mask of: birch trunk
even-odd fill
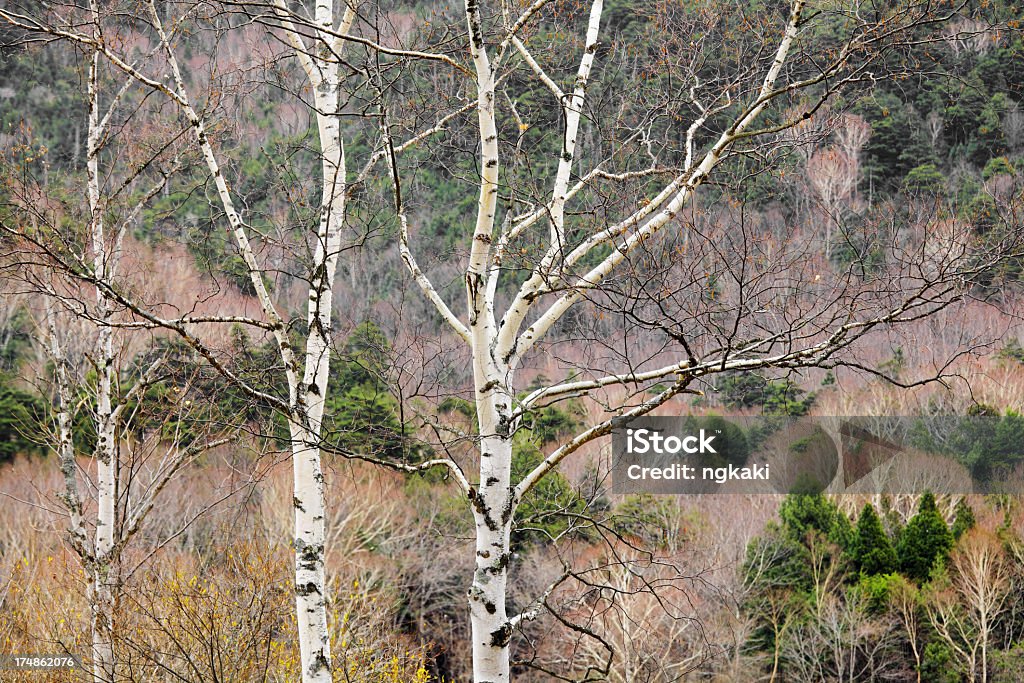
[[[111,327],[104,324],[111,319],[111,306],[103,289],[97,285],[96,294],[98,318],[102,321],[98,327],[95,352],[97,378],[95,423],[97,438],[94,452],[97,470],[97,508],[95,550],[90,569],[89,599],[92,618],[93,675],[96,681],[113,681],[116,673],[113,654],[114,596],[113,582],[117,580],[117,559],[114,547],[118,460],[112,401],[114,359]],[[98,282],[107,282],[111,264],[105,242],[103,208],[100,198],[99,154],[102,143],[98,106],[98,74],[100,54],[96,51],[90,64],[89,87],[90,104],[87,166],[91,248],[95,275]],[[93,18],[99,17],[93,4]]]
[[[509,681],[509,645],[512,628],[507,616],[506,595],[510,533],[513,510],[511,475],[512,447],[510,430],[512,406],[511,369],[496,359],[497,329],[492,298],[486,279],[497,203],[499,168],[498,135],[495,116],[495,80],[483,41],[479,8],[475,0],[467,0],[465,5],[471,50],[477,77],[477,105],[481,150],[481,179],[476,222],[466,278],[470,341],[472,349],[480,441],[480,487],[471,494],[476,532],[475,572],[468,594],[471,620],[474,680],[478,683],[501,683]]]
[[[296,610],[303,683],[328,683],[332,680],[330,643],[326,607],[326,586],[324,562],[324,539],[325,535],[323,479],[319,449],[315,447],[294,447],[293,456],[295,523],[294,533]],[[292,435],[296,443],[314,441],[315,437],[308,431],[293,428]]]
[[[321,214],[309,293],[307,321],[308,327],[302,383],[293,393],[297,398],[292,422],[295,525],[294,533],[296,610],[304,683],[330,683],[333,677],[327,607],[327,586],[324,562],[325,522],[324,480],[319,446],[329,373],[333,287],[341,245],[341,229],[345,218],[346,198],[346,164],[339,115],[339,71],[337,60],[317,57],[314,62],[311,80],[318,81],[316,91],[316,113],[321,149],[322,183]],[[316,20],[325,42],[334,28],[333,4],[321,2],[316,7]],[[342,31],[351,23],[353,11],[348,8],[342,21]]]
[[[481,448],[481,484],[473,502],[476,537],[475,569],[469,595],[471,621],[474,682],[479,683],[500,683],[510,681],[509,646],[512,629],[508,618],[506,604],[508,563],[510,558],[509,546],[511,529],[510,468],[512,454],[511,441],[507,436],[484,437]]]
[[[296,615],[303,683],[330,683],[333,678],[327,608],[327,586],[324,563],[325,521],[324,482],[319,445],[329,371],[331,333],[332,291],[341,244],[346,205],[346,166],[339,112],[339,45],[335,44],[334,34],[346,34],[355,18],[355,6],[347,3],[339,26],[335,26],[335,3],[330,0],[318,0],[315,9],[314,48],[308,48],[290,20],[285,0],[273,2],[295,54],[315,91],[316,116],[321,147],[322,183],[321,208],[314,259],[311,265],[304,364],[301,368],[285,331],[285,325],[263,281],[263,275],[201,118],[191,105],[176,57],[152,1],[150,5],[153,21],[168,58],[176,90],[172,95],[190,120],[224,208],[263,311],[270,321],[285,369],[289,390],[289,427],[292,441]]]

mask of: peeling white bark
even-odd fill
[[[97,471],[97,510],[94,555],[87,569],[89,576],[89,602],[91,611],[93,675],[97,681],[114,681],[116,673],[113,649],[113,634],[115,609],[113,584],[119,577],[119,557],[114,548],[118,466],[118,457],[112,401],[114,362],[112,329],[102,323],[111,319],[112,307],[103,288],[95,287],[97,316],[100,320],[94,352],[97,380],[94,422],[96,430],[95,459]],[[110,262],[116,255],[108,253],[105,242],[103,208],[100,197],[99,157],[103,133],[98,114],[98,86],[99,52],[94,52],[89,71],[89,132],[87,142],[87,178],[90,219],[90,237],[94,272],[97,280],[107,281]],[[93,2],[92,13],[94,21],[98,23],[98,12]]]
[[[307,45],[295,27],[285,1],[275,0],[274,7],[296,56],[313,87],[321,155],[322,188],[321,211],[309,289],[307,315],[308,332],[301,371],[280,316],[263,282],[263,271],[256,258],[200,116],[191,105],[178,64],[152,4],[151,15],[167,54],[175,84],[174,97],[194,126],[195,135],[213,178],[261,306],[271,324],[285,368],[289,391],[289,423],[292,446],[294,504],[295,601],[303,683],[331,683],[333,676],[327,609],[327,584],[324,565],[325,519],[324,481],[319,443],[329,372],[333,292],[346,209],[347,173],[340,117],[339,35],[347,35],[356,16],[355,6],[348,3],[336,27],[334,1],[318,0],[314,9],[314,50]]]
[[[495,105],[495,78],[483,38],[478,0],[465,0],[470,49],[476,76],[480,153],[480,196],[466,274],[468,340],[472,353],[480,451],[479,487],[470,491],[476,534],[476,565],[469,596],[472,631],[473,675],[475,683],[496,683],[510,681],[509,644],[513,628],[536,610],[509,618],[506,607],[509,542],[513,515],[520,500],[540,479],[554,469],[567,454],[612,429],[612,419],[593,426],[551,454],[519,484],[511,482],[512,432],[522,410],[514,409],[514,372],[520,360],[588,289],[596,286],[626,258],[634,246],[668,224],[722,157],[728,147],[744,133],[767,104],[796,32],[805,0],[795,0],[786,30],[756,100],[707,152],[695,168],[689,168],[648,204],[618,225],[602,231],[566,255],[562,252],[565,236],[565,205],[572,193],[570,182],[586,88],[596,51],[603,1],[592,2],[585,43],[572,94],[566,97],[512,31],[505,44],[512,44],[537,76],[561,101],[565,124],[551,199],[545,208],[551,226],[549,248],[510,305],[500,325],[496,324],[495,293],[504,249],[515,235],[544,214],[539,210],[517,225],[507,219],[492,255],[499,167]],[[563,283],[569,289],[523,332],[519,330],[539,297],[573,265],[598,246],[617,240],[622,243],[583,277]],[[648,412],[686,388],[681,381],[628,412],[639,415]],[[407,229],[403,227],[402,250],[414,278],[433,302],[433,288],[417,268],[409,250]],[[610,376],[582,389],[628,381],[618,376]],[[687,132],[690,146],[692,139],[700,120]],[[683,366],[675,365],[664,373],[676,372]],[[548,394],[559,394],[564,387],[555,387]],[[535,400],[547,394],[540,392],[531,397]],[[461,323],[449,321],[457,331]]]

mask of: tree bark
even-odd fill
[[[509,646],[512,628],[508,618],[506,605],[508,565],[510,557],[511,508],[510,487],[512,448],[511,439],[504,437],[484,437],[481,446],[481,484],[473,502],[476,533],[475,569],[469,595],[472,635],[474,682],[479,683],[500,683],[510,681]]]
[[[323,479],[319,449],[315,447],[298,447],[293,450],[294,497],[295,517],[294,521],[295,581],[296,610],[303,683],[328,683],[332,680],[330,640],[328,629],[326,605],[326,584],[324,562],[324,540],[325,536]],[[293,438],[297,444],[314,440],[311,433],[293,429]]]
[[[95,550],[91,563],[90,608],[92,613],[93,673],[96,681],[114,681],[116,672],[113,653],[114,591],[112,584],[117,579],[115,537],[118,459],[112,400],[114,362],[112,328],[102,323],[98,327],[95,355],[97,377],[95,419],[96,436],[95,457],[97,472],[97,508]],[[98,74],[100,55],[96,50],[90,63],[89,84],[90,107],[87,164],[90,235],[94,271],[98,282],[107,282],[113,256],[107,251],[103,216],[104,208],[100,198],[99,156],[102,142],[98,103]],[[97,316],[106,323],[112,316],[112,308],[102,287],[96,286]],[[98,25],[98,10],[93,2],[92,15]]]
[[[318,79],[316,90],[317,120],[321,149],[322,182],[321,213],[308,301],[308,328],[302,384],[291,392],[297,398],[292,421],[295,524],[294,532],[296,609],[304,683],[330,683],[332,676],[331,648],[327,609],[327,585],[324,561],[325,525],[324,480],[319,446],[329,373],[333,287],[341,245],[341,229],[345,219],[346,199],[346,164],[339,115],[339,71],[337,60],[316,58],[309,78]],[[334,27],[333,12],[329,2],[317,5],[316,22],[325,32],[320,39],[326,41]],[[353,11],[348,7],[342,22],[343,27],[351,24]]]

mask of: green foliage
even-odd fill
[[[516,524],[512,536],[514,545],[526,545],[557,537],[569,531],[577,532],[581,526],[587,526],[579,517],[587,511],[587,503],[560,472],[554,471],[543,477],[523,499],[517,511]],[[533,412],[513,438],[512,480],[517,483],[544,460],[542,447],[556,442],[579,427],[579,405],[571,400],[564,407],[548,406]]]
[[[16,310],[4,329],[0,329],[0,372],[10,372],[16,369],[31,346],[31,316],[23,306]]]
[[[1012,338],[1007,341],[1002,349],[999,350],[996,355],[1000,358],[1015,361],[1024,364],[1024,349],[1017,338]]]
[[[47,415],[46,405],[38,395],[18,389],[7,375],[0,374],[0,463],[10,461],[14,456],[40,452],[44,436],[43,426]]]
[[[854,536],[850,521],[834,503],[821,493],[788,494],[779,508],[779,515],[784,529],[794,538],[803,538],[811,532],[816,532],[843,549],[849,549],[853,542]]]
[[[950,455],[968,468],[974,478],[990,487],[997,487],[1005,475],[1024,462],[1024,416],[1012,410],[1001,416],[998,410],[991,408],[985,413],[970,415],[959,420],[946,438],[940,442],[923,428],[915,429],[913,441],[915,446],[924,450]]]
[[[381,329],[369,321],[359,324],[348,338],[341,352],[332,358],[327,398],[325,402],[324,439],[341,451],[390,460],[417,461],[422,457],[422,448],[416,444],[402,418],[401,405],[392,394],[387,381],[390,343]]]
[[[401,406],[391,393],[387,381],[389,343],[382,331],[370,322],[358,325],[338,353],[332,354],[323,421],[323,439],[330,445],[344,452],[394,460],[417,461],[424,451],[402,419]],[[188,398],[195,407],[202,403],[205,422],[217,425],[246,425],[281,445],[287,442],[290,436],[286,418],[267,401],[256,400],[205,364],[187,345],[176,339],[162,338],[136,360],[136,367],[147,367],[158,358],[162,358],[167,377],[147,390],[130,414],[135,415],[131,429],[139,431],[159,425],[187,444],[196,425],[193,416],[180,425],[176,419],[167,420],[165,407],[172,401]],[[283,371],[276,341],[271,339],[256,346],[239,326],[233,329],[227,369],[258,391],[287,401],[278,372]],[[91,421],[86,419],[81,426],[80,445],[89,447]],[[122,383],[125,391],[136,379],[137,373],[128,372]],[[189,396],[178,396],[175,392],[187,385]],[[302,339],[292,338],[293,349],[300,345]]]
[[[895,550],[884,530],[881,521],[876,512],[874,506],[868,503],[864,507],[857,521],[856,534],[853,546],[853,556],[855,567],[863,574],[868,576],[892,573],[897,567],[897,558]]]
[[[369,384],[356,384],[347,386],[341,386],[331,392],[325,406],[324,439],[333,446],[344,452],[358,454],[395,461],[415,460],[419,450],[412,446],[400,420],[398,403],[391,394]]]
[[[745,582],[751,587],[751,603],[748,608],[755,609],[759,602],[758,596],[770,596],[778,600],[780,590],[786,599],[797,603],[813,600],[813,592],[816,588],[814,567],[832,566],[840,577],[845,574],[853,532],[848,519],[835,505],[821,494],[788,494],[778,510],[781,523],[769,523],[764,533],[748,545],[746,557],[742,570]]]
[[[893,351],[892,357],[879,364],[879,371],[897,378],[903,370],[906,364],[906,360],[904,352],[902,348],[898,346]]]
[[[892,573],[878,573],[876,574],[862,574],[853,589],[861,595],[866,601],[870,610],[874,613],[882,613],[888,607],[897,584],[904,579],[899,575]]]
[[[717,384],[723,406],[731,409],[761,406],[764,415],[798,416],[807,414],[814,402],[816,395],[806,393],[790,380],[772,381],[753,373],[726,373]]]
[[[841,566],[847,564],[844,553],[852,542],[853,532],[848,519],[837,506],[820,493],[787,495],[779,509],[780,524],[770,523],[763,535],[754,539],[748,546],[746,559],[742,570],[747,582],[752,582],[757,593],[781,589],[796,591],[799,595],[808,596],[814,585],[812,569],[812,551],[826,562],[833,562]],[[764,558],[771,558],[766,566]]]
[[[917,513],[908,523],[901,534],[897,550],[901,572],[915,581],[924,582],[930,578],[933,568],[945,561],[953,545],[953,535],[937,508],[934,496],[931,492],[926,492],[921,499]]]
[[[476,409],[474,404],[467,400],[457,397],[449,396],[442,400],[438,407],[439,411],[443,413],[458,413],[475,421],[476,419]]]
[[[531,434],[533,439],[543,443],[553,442],[560,437],[569,433],[580,425],[584,409],[582,403],[575,401],[569,401],[562,404],[548,406],[540,410],[533,411],[524,416],[523,425]]]
[[[909,171],[904,179],[904,185],[908,192],[914,193],[929,194],[941,192],[944,188],[945,181],[945,177],[934,163],[929,162],[915,167]]]
[[[995,199],[984,191],[978,193],[969,200],[963,212],[965,217],[969,222],[977,234],[983,235],[989,233],[999,223],[999,211]]]
[[[556,538],[583,525],[579,516],[586,512],[587,505],[570,483],[561,473],[554,471],[547,474],[524,497],[517,511],[516,520],[512,535],[512,546],[516,548]],[[513,444],[512,471],[513,481],[519,481],[543,461],[544,455],[536,444],[522,437],[517,437]]]
[[[747,408],[762,403],[764,388],[767,382],[763,377],[752,373],[728,373],[719,380],[717,389],[721,397],[722,404],[728,408]]]
[[[990,680],[995,681],[1019,681],[1024,680],[1024,642],[1019,642],[1007,650],[995,650],[990,655],[992,663],[993,673]]]
[[[947,645],[937,640],[932,640],[926,646],[922,654],[921,667],[921,680],[931,683],[959,683],[962,679],[960,674],[957,670],[952,653]]]
[[[924,121],[914,108],[901,100],[897,95],[884,91],[878,91],[858,103],[853,112],[865,117],[871,126],[872,134],[864,148],[865,160],[865,172],[872,187],[892,191],[898,189],[899,184],[914,168],[933,161],[930,150],[923,138]]]
[[[649,22],[649,18],[642,13],[638,11],[637,4],[628,0],[609,0],[606,4],[602,18],[602,28],[612,36],[620,40],[631,41],[635,40],[643,34]]]
[[[715,435],[715,439],[717,454],[703,454],[701,460],[702,466],[713,467],[723,466],[730,463],[740,465],[746,462],[752,450],[748,437],[741,426],[717,414],[707,416],[689,416],[684,421],[684,430],[690,433],[697,433],[701,430]]]
[[[986,181],[998,175],[1015,175],[1016,171],[1009,161],[1006,156],[992,157],[986,164],[982,172],[982,178]]]
[[[769,382],[765,389],[763,412],[769,415],[802,416],[808,413],[815,400],[815,393],[808,394],[791,381],[787,379],[779,382]]]
[[[976,523],[975,516],[973,510],[963,497],[957,503],[954,510],[955,517],[951,532],[955,541],[960,539],[963,534],[973,528]]]
[[[435,173],[430,169],[424,169],[424,173],[420,174],[426,195],[431,206],[435,207],[425,225],[425,232],[436,239],[436,243],[443,249],[449,249],[459,244],[463,235],[462,231],[476,206],[476,198],[470,193],[464,192],[465,186],[458,178],[449,177],[446,173]],[[464,173],[469,169],[462,169]]]
[[[75,68],[75,62],[58,50],[47,49],[38,42],[31,47],[6,49],[0,53],[0,88],[12,94],[0,99],[0,134],[12,134],[20,130],[26,132],[35,145],[48,151],[38,157],[57,169],[72,168],[75,162],[84,164],[84,155],[81,150],[86,134],[82,113],[86,107],[85,92]]]
[[[384,386],[388,368],[388,356],[392,346],[383,332],[374,322],[364,321],[353,330],[340,353],[335,355],[330,374],[331,380],[341,386],[370,385],[379,387]]]
[[[746,583],[761,592],[783,589],[803,593],[811,591],[813,580],[810,571],[810,556],[808,548],[804,541],[796,538],[783,527],[773,522],[767,526],[764,533],[754,539],[748,544],[744,564],[741,570]],[[764,558],[771,558],[765,566]]]
[[[1010,99],[1003,93],[996,93],[988,101],[979,113],[977,122],[978,126],[976,135],[979,149],[978,160],[988,157],[993,157],[1006,152],[1006,140],[1003,132],[1002,121],[1010,106]],[[1012,176],[1012,166],[1009,172]],[[986,171],[991,161],[986,166]],[[1006,166],[1010,166],[1007,161]]]

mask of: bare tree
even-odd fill
[[[342,126],[342,45],[355,19],[355,5],[317,2],[311,17],[294,13],[283,0],[266,7],[299,64],[313,95],[308,107],[317,120],[321,182],[318,220],[309,241],[313,251],[303,278],[308,284],[306,335],[302,352],[293,347],[286,316],[272,296],[266,278],[269,267],[261,262],[251,240],[250,228],[222,167],[222,159],[208,130],[208,112],[194,103],[174,46],[191,21],[204,22],[203,6],[196,2],[182,7],[182,16],[170,16],[177,7],[170,2],[159,8],[153,0],[142,5],[139,19],[149,27],[147,37],[155,47],[145,64],[134,61],[118,41],[105,40],[106,33],[120,30],[119,8],[91,4],[85,30],[74,8],[30,6],[24,13],[5,7],[0,14],[13,27],[36,34],[41,33],[80,45],[91,53],[95,71],[103,61],[133,84],[165,96],[185,120],[212,179],[216,198],[228,223],[262,315],[163,316],[112,280],[103,254],[97,254],[94,264],[73,264],[40,244],[57,262],[96,283],[102,303],[110,299],[128,311],[139,327],[160,327],[174,332],[255,400],[265,402],[286,415],[291,436],[294,479],[294,509],[295,595],[304,681],[331,681],[331,657],[326,608],[327,593],[324,570],[324,506],[323,477],[319,449],[332,339],[332,292],[339,256],[345,248],[343,233],[349,189]],[[257,388],[226,369],[196,325],[218,323],[244,325],[272,336],[276,343],[287,389],[286,399]],[[109,408],[101,403],[101,429],[107,429]],[[103,138],[103,130],[96,129],[90,145]],[[100,225],[99,206],[93,224]]]
[[[833,268],[798,231],[749,214],[737,197],[745,179],[770,167],[795,145],[785,132],[815,118],[836,91],[876,80],[882,71],[901,73],[900,55],[909,47],[945,39],[934,33],[958,14],[926,3],[896,3],[867,11],[854,2],[822,5],[797,0],[752,19],[735,7],[693,14],[660,6],[649,11],[666,58],[656,63],[672,82],[644,86],[648,72],[628,69],[628,45],[603,39],[604,2],[595,0],[582,10],[542,0],[517,7],[466,1],[457,23],[411,36],[387,31],[380,16],[347,3],[318,2],[311,13],[282,1],[271,3],[226,3],[200,19],[212,21],[228,6],[287,42],[313,93],[310,109],[319,126],[320,196],[310,267],[302,273],[308,292],[304,357],[293,349],[286,319],[263,280],[264,272],[208,127],[207,114],[191,95],[174,48],[206,5],[188,4],[174,22],[148,2],[146,32],[160,49],[159,61],[140,67],[113,45],[58,17],[0,9],[0,16],[16,27],[85,46],[130,78],[171,102],[192,129],[261,308],[261,316],[161,316],[89,267],[83,271],[144,324],[172,330],[233,382],[288,417],[295,482],[296,597],[304,681],[331,680],[324,572],[324,507],[320,457],[331,335],[331,293],[349,201],[360,190],[372,194],[375,163],[384,162],[389,170],[399,255],[438,322],[461,346],[470,381],[453,389],[470,397],[473,419],[469,433],[426,416],[444,455],[411,465],[356,452],[346,454],[409,472],[443,467],[471,508],[474,527],[474,570],[468,592],[474,681],[510,680],[513,635],[549,610],[549,596],[575,569],[512,614],[508,598],[513,532],[522,501],[569,458],[631,420],[708,388],[724,373],[844,368],[885,375],[858,357],[857,348],[965,300],[973,276],[1003,259],[1015,244],[933,239],[928,231],[909,232],[895,221],[877,226],[870,247],[885,246],[886,262],[870,268],[856,255],[850,268]],[[453,271],[432,262],[423,246],[416,178],[433,145],[454,147],[462,167],[444,162],[423,172],[444,174],[476,208],[454,228],[464,248],[459,275],[466,312],[458,315],[444,277]],[[277,344],[289,397],[261,391],[226,369],[193,326],[200,322],[239,323],[270,334]],[[524,474],[512,476],[514,438],[539,411],[578,396],[591,398],[596,412],[579,432],[548,449]],[[364,169],[351,183],[345,162],[341,116],[368,113],[380,124]],[[531,388],[527,376],[543,361],[570,371],[570,377]],[[928,376],[901,384],[945,378],[955,357],[938,359]],[[736,31],[748,31],[757,38],[725,51]],[[347,61],[358,45],[364,61]]]
[[[91,671],[94,681],[117,681],[114,635],[122,580],[127,569],[122,565],[125,548],[142,527],[166,486],[187,463],[227,438],[208,440],[199,428],[186,439],[180,432],[181,421],[193,418],[186,377],[156,416],[146,404],[146,391],[167,378],[159,356],[147,367],[135,369],[133,378],[128,378],[130,349],[116,336],[117,304],[103,285],[120,276],[125,235],[147,202],[163,188],[167,175],[160,176],[129,204],[123,215],[118,216],[119,190],[136,182],[133,173],[122,175],[104,167],[103,159],[110,156],[109,142],[131,81],[123,82],[108,101],[102,101],[102,71],[99,51],[90,51],[87,74],[88,109],[85,147],[87,208],[83,214],[84,229],[73,233],[83,241],[77,263],[88,264],[98,285],[91,287],[94,302],[90,304],[79,280],[62,283],[59,273],[21,273],[12,282],[28,283],[43,298],[39,336],[53,366],[55,419],[52,447],[58,456],[65,487],[59,497],[68,515],[67,541],[85,568],[92,635]],[[75,425],[89,424],[95,441],[92,447],[93,473],[78,464]],[[69,313],[84,323],[74,331],[85,336],[68,344],[70,333],[61,334],[58,319]],[[99,35],[99,11],[94,3],[88,13],[93,38]],[[42,228],[44,238],[59,242],[69,237]],[[95,379],[88,381],[78,373],[85,360]],[[31,194],[21,193],[21,200],[28,200]],[[77,357],[69,357],[69,346]]]
[[[923,6],[899,4],[866,22],[853,6],[815,12],[802,0],[793,3],[759,48],[730,74],[716,73],[713,82],[685,57],[668,67],[688,86],[670,105],[687,111],[688,126],[672,131],[683,141],[674,151],[648,122],[660,109],[645,109],[635,119],[625,114],[633,100],[606,114],[616,134],[599,146],[583,144],[601,128],[601,110],[589,100],[601,48],[602,1],[596,0],[582,18],[571,88],[547,64],[567,60],[561,52],[537,53],[528,45],[548,3],[536,1],[517,16],[474,2],[465,3],[466,39],[475,77],[475,122],[464,134],[477,152],[476,212],[466,239],[465,318],[455,314],[415,251],[412,180],[395,153],[389,154],[402,254],[412,277],[444,323],[467,344],[472,369],[479,471],[470,478],[455,459],[447,463],[472,506],[476,529],[476,569],[469,593],[475,681],[508,681],[512,633],[541,612],[542,600],[516,614],[508,614],[509,539],[522,498],[572,454],[624,424],[706,384],[719,372],[844,366],[875,372],[846,354],[875,332],[918,320],[959,301],[967,292],[956,284],[971,267],[976,246],[944,249],[934,261],[922,244],[890,255],[884,290],[858,283],[797,251],[760,242],[742,212],[724,209],[703,221],[700,211],[684,209],[714,172],[746,156],[765,157],[788,145],[781,133],[814,115],[836,88],[859,82],[883,55],[917,40],[908,31],[926,21],[944,22],[955,15],[934,15]],[[513,438],[525,418],[541,408],[577,396],[589,396],[605,409],[605,415],[550,451],[534,469],[515,481],[511,470]],[[528,362],[584,341],[590,348],[572,364],[574,379],[523,392],[516,373]],[[517,107],[516,81],[536,83],[558,108],[556,130],[532,143],[523,134],[532,128]],[[812,58],[806,43],[811,27],[842,16],[849,23],[823,63]],[[382,88],[386,116],[381,127],[388,148],[402,121]],[[549,174],[525,179],[531,153],[556,159]],[[845,161],[840,186],[828,195],[837,200],[853,191],[856,167]],[[795,118],[787,118],[794,92],[814,103]],[[802,304],[780,300],[780,288],[807,297]],[[686,33],[671,17],[658,16],[672,32]],[[767,272],[790,257],[784,271]],[[948,365],[940,362],[934,376],[943,376]]]
[[[902,624],[913,655],[917,682],[921,682],[921,660],[922,616],[923,612],[922,601],[918,589],[911,583],[900,577],[893,585],[889,597],[891,606]]]
[[[989,681],[990,656],[994,634],[999,618],[1008,608],[1011,587],[1011,571],[999,540],[991,530],[979,527],[967,533],[950,558],[948,581],[937,586],[925,604],[929,620],[939,637],[948,645],[972,680]]]

